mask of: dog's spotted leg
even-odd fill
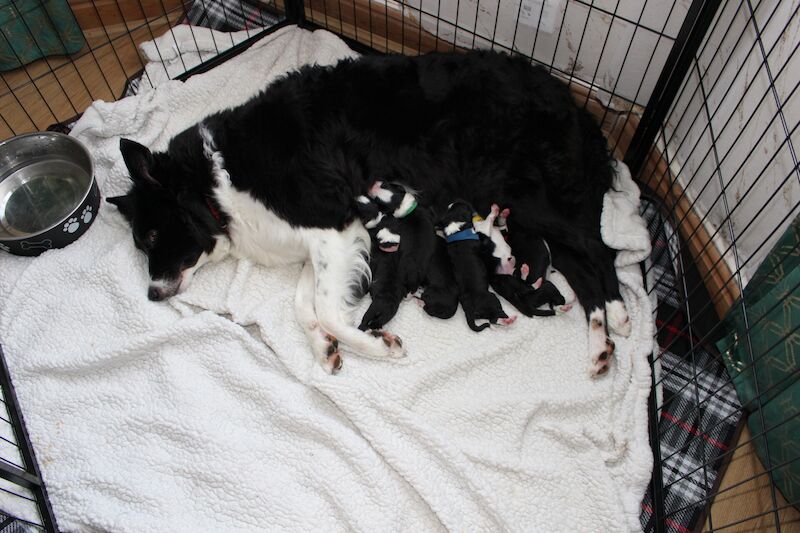
[[[311,263],[305,262],[297,286],[295,298],[295,313],[296,319],[303,329],[308,339],[312,352],[317,360],[326,372],[333,374],[337,373],[342,367],[342,358],[340,353],[338,340],[333,336],[325,332],[317,320],[314,302],[314,273]]]
[[[589,314],[589,353],[591,362],[590,373],[591,377],[596,377],[606,373],[609,369],[615,346],[612,340],[608,338],[605,320],[605,312],[602,307],[594,306]]]
[[[628,337],[631,333],[631,322],[623,300],[614,300],[605,302],[605,306],[609,329],[613,332],[624,337]]]
[[[323,330],[337,339],[342,344],[366,356],[381,358],[397,358],[406,356],[400,338],[389,334],[378,338],[351,325],[352,300],[350,290],[368,267],[364,257],[364,252],[369,244],[369,237],[360,223],[354,223],[341,232],[334,230],[320,230],[317,236],[310,243],[310,251],[315,280],[314,291],[314,302],[319,323]]]

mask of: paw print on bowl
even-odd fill
[[[63,231],[70,234],[75,232],[79,229],[80,225],[77,218],[73,217],[68,219],[63,226]]]
[[[85,206],[81,214],[80,218],[83,222],[83,223],[87,224],[91,221],[93,217],[92,206]]]

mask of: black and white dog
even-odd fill
[[[453,198],[462,197],[484,213],[494,201],[513,210],[508,229],[521,240],[527,235],[547,238],[555,264],[571,261],[572,268],[561,268],[589,317],[598,317],[606,331],[606,307],[617,310],[607,326],[624,331],[625,318],[613,264],[615,253],[603,244],[598,228],[603,195],[612,183],[612,162],[603,135],[588,113],[575,104],[567,87],[527,61],[488,51],[418,56],[367,56],[328,67],[308,66],[279,79],[246,104],[210,116],[174,137],[165,152],[154,154],[140,144],[123,139],[120,146],[134,185],[126,196],[110,199],[131,222],[135,244],[147,254],[151,280],[148,297],[162,301],[186,286],[197,268],[228,253],[267,264],[304,262],[296,299],[297,319],[308,335],[313,352],[327,370],[333,371],[341,361],[331,338],[373,357],[400,357],[404,352],[400,341],[391,334],[370,335],[350,325],[351,293],[367,270],[368,236],[356,215],[355,198],[366,193],[376,175],[426,192],[419,202],[441,213]],[[605,334],[589,335],[589,355],[593,362],[608,352]],[[514,247],[518,264],[529,260]],[[578,277],[592,282],[572,284]]]

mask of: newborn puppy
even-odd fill
[[[443,319],[451,318],[457,310],[459,301],[459,292],[448,254],[446,240],[436,237],[435,250],[430,262],[426,273],[425,286],[419,299],[420,304],[428,315]]]
[[[490,212],[485,219],[477,215],[473,215],[473,224],[475,231],[484,235],[489,239],[491,252],[488,260],[488,264],[490,273],[510,275],[514,273],[516,261],[511,252],[511,248],[507,242],[503,234],[503,229],[507,227],[505,222],[509,215],[510,211],[506,209],[501,212],[505,215],[500,220],[501,210],[497,204],[492,204]],[[503,224],[502,228],[498,225],[494,225],[496,221]]]
[[[376,181],[368,193],[373,202],[379,206],[386,216],[396,220],[395,227],[402,243],[399,253],[398,277],[408,293],[413,293],[425,283],[428,269],[436,249],[436,238],[433,217],[429,209],[417,205],[416,197],[400,183]]]
[[[526,303],[534,308],[538,308],[545,305],[548,306],[550,311],[554,313],[554,307],[558,306],[560,311],[566,312],[571,309],[571,305],[565,305],[565,298],[551,281],[545,279],[542,282],[542,277],[538,277],[532,286],[536,289],[534,293],[526,297]],[[520,269],[520,279],[525,283],[531,276],[531,270],[525,262]],[[547,268],[549,268],[549,253],[548,256],[548,263]]]
[[[503,310],[498,298],[488,290],[489,282],[485,261],[483,257],[486,247],[474,229],[472,220],[473,210],[469,204],[463,201],[457,201],[449,206],[447,211],[439,222],[447,242],[447,251],[459,291],[459,300],[464,310],[468,326],[474,331],[481,331],[493,323],[511,324],[516,317],[509,318]],[[478,326],[476,320],[486,320],[489,322]]]
[[[394,227],[395,220],[381,212],[378,206],[365,196],[359,196],[357,200],[357,206],[360,217],[371,238],[371,247],[370,268],[372,275],[372,280],[368,289],[372,301],[362,319],[359,329],[364,330],[370,329],[379,331],[396,313],[400,303],[407,292],[397,276],[398,267],[400,258],[398,251],[400,243],[400,238]]]

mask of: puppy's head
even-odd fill
[[[395,224],[391,223],[391,219],[387,217],[384,220],[376,234],[376,239],[380,250],[387,253],[396,252],[399,248],[401,239],[400,235],[396,230]]]
[[[392,182],[376,181],[369,190],[368,194],[380,207],[384,211],[390,214],[396,218],[402,218],[414,210],[416,206],[416,198],[414,193],[401,184],[396,182]]]
[[[377,204],[368,197],[363,195],[356,198],[356,206],[359,217],[366,229],[371,230],[375,229],[386,215],[381,211]]]
[[[215,228],[219,228],[219,223],[211,212],[203,197],[186,191],[177,191],[166,185],[174,180],[181,180],[185,171],[173,163],[167,154],[152,154],[145,146],[123,138],[120,142],[120,149],[130,174],[132,186],[127,195],[106,199],[110,203],[115,205],[131,226],[134,242],[137,248],[146,254],[151,281],[148,291],[148,298],[155,301],[162,300],[175,294],[188,284],[195,270],[208,260],[208,256],[216,246]]]
[[[449,205],[447,210],[439,221],[438,226],[443,231],[444,235],[448,237],[465,229],[473,227],[472,219],[474,210],[470,204],[462,200],[457,200]]]

